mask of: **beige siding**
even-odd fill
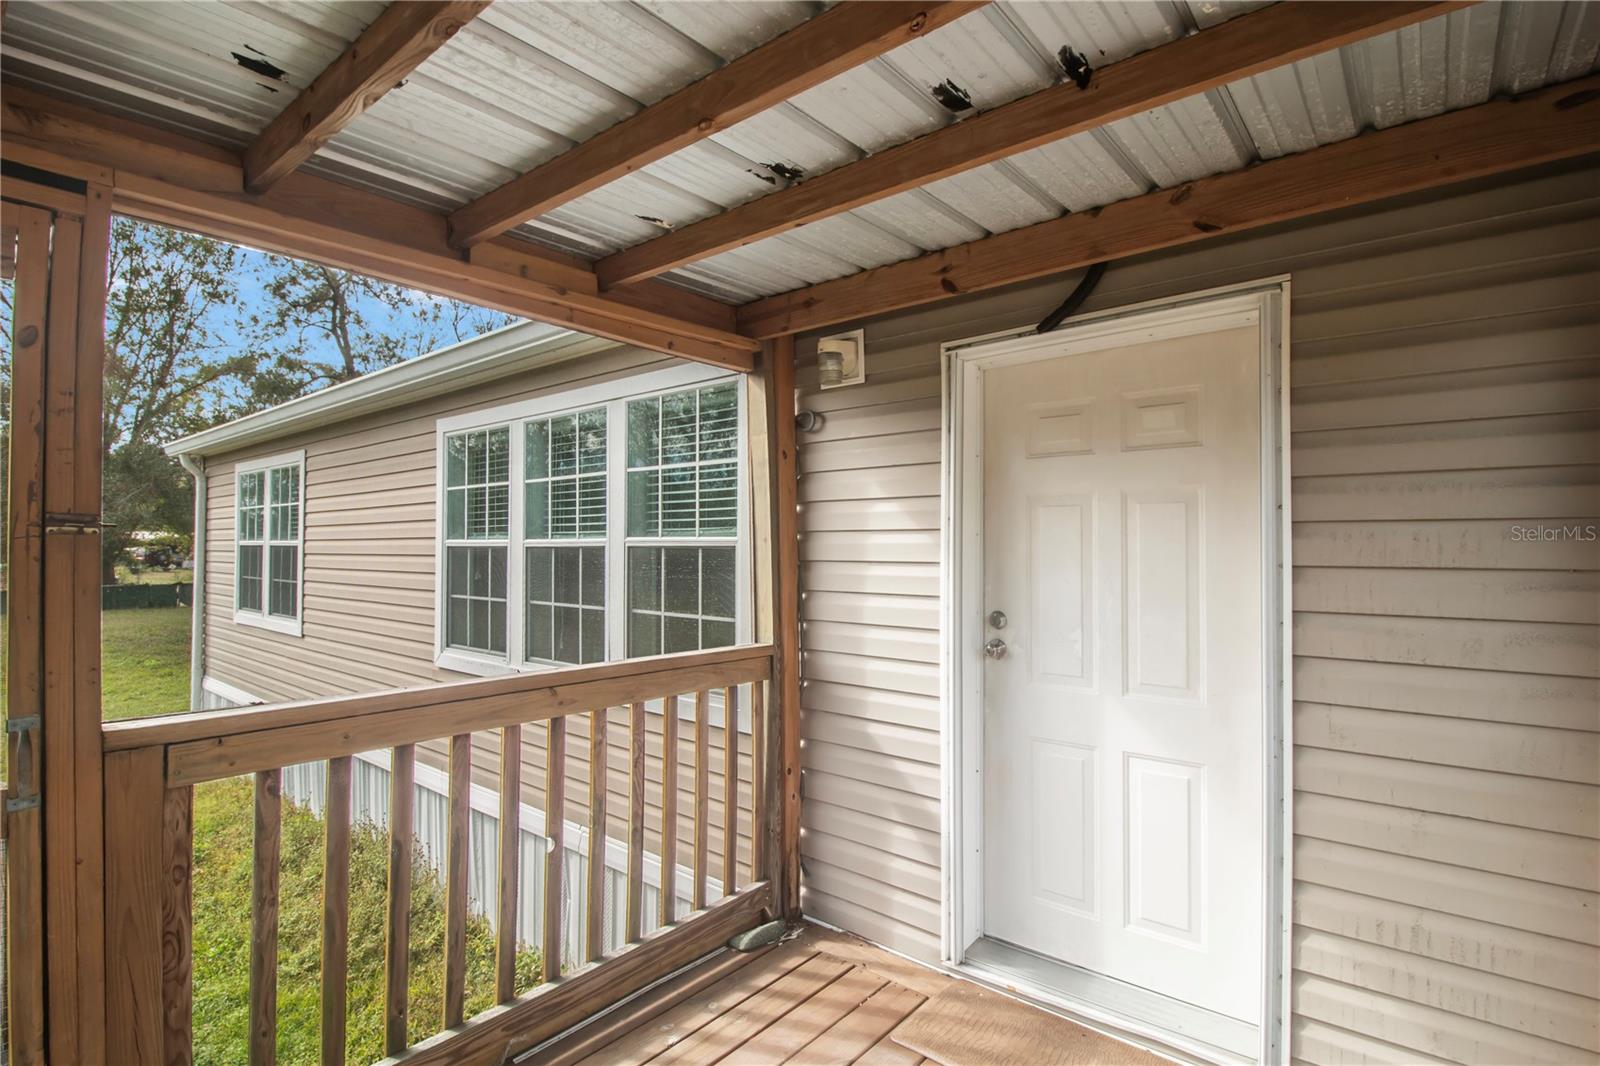
[[[208,460],[208,537],[206,568],[206,675],[269,702],[329,696],[463,679],[464,675],[434,666],[436,423],[439,418],[669,365],[675,361],[635,350],[617,350],[568,362],[532,374],[456,392]],[[233,621],[235,463],[305,449],[303,635],[298,638]],[[626,839],[628,802],[627,715],[614,711],[609,725],[608,835]],[[569,729],[566,815],[579,823],[587,820],[588,723],[580,718]],[[680,862],[689,863],[692,843],[693,733],[689,722],[680,723],[679,792]],[[545,789],[544,728],[532,727],[524,735],[524,801],[543,810]],[[712,874],[720,870],[722,803],[722,734],[713,728],[710,766]],[[498,778],[498,740],[492,735],[478,735],[473,749],[479,782],[493,787]],[[742,737],[739,862],[749,863],[749,739]],[[660,718],[652,714],[647,758],[648,796],[660,796]],[[647,810],[647,847],[659,849],[660,807],[653,799]],[[427,745],[420,756],[442,767],[444,746]]]
[[[1600,522],[1600,189],[1596,171],[1570,170],[1381,207],[1112,266],[1091,310],[1283,273],[1291,273],[1295,785],[1293,1055],[1304,1062],[1565,1062],[1595,1059],[1600,1035],[1600,543],[1511,540],[1510,523]],[[1070,288],[1071,279],[869,323],[868,384],[827,393],[805,390],[800,405],[828,415],[822,430],[802,436],[806,911],[929,962],[940,955],[939,644],[940,344],[1038,320]]]

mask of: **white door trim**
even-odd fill
[[[1260,1063],[1274,1063],[1288,1059],[1292,777],[1289,488],[1289,278],[1281,276],[1087,315],[1046,336],[1027,329],[945,343],[941,350],[945,403],[942,438],[943,500],[941,560],[942,663],[949,664],[941,677],[942,953],[945,965],[982,973],[965,956],[982,929],[981,770],[983,763],[981,617],[982,558],[982,369],[1259,323],[1261,339],[1263,618],[1269,646],[1264,650],[1263,809],[1266,838],[1262,870],[1264,907]],[[1052,1000],[1094,1022],[1173,1047],[1188,1043],[1170,1032],[1032,988],[1039,998]]]

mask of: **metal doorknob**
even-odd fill
[[[984,654],[990,659],[997,660],[1004,658],[1007,653],[1007,646],[1004,640],[997,638],[992,638],[983,645]]]

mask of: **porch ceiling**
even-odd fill
[[[1600,70],[1600,2],[1478,4],[1112,123],[667,272],[663,280],[733,304],[769,296],[1354,136]],[[821,12],[823,5],[801,2],[593,3],[499,0],[339,133],[303,169],[443,212],[459,207]],[[1098,69],[1262,6],[1256,1],[994,3],[528,222],[513,233],[594,261],[962,119],[935,98],[934,87],[948,81],[971,98],[970,117],[1063,80],[1061,49],[1072,48]],[[240,150],[386,7],[381,1],[339,0],[299,3],[48,3],[17,0],[6,7],[2,52],[7,80]]]

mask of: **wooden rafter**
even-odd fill
[[[946,127],[602,259],[595,267],[603,289],[639,281],[715,253],[744,245],[983,164],[1128,117],[1282,65],[1465,6],[1455,2],[1356,2],[1332,4],[1287,0],[1095,71],[1085,89],[1070,80]]]
[[[828,79],[937,28],[982,5],[982,0],[896,0],[887,2],[841,4],[731,62],[698,81],[454,211],[450,216],[451,242],[465,248],[496,235],[724,129]]]
[[[399,0],[390,4],[359,37],[264,129],[243,153],[246,191],[260,194],[308,160],[322,146],[408,76],[419,65],[453,37],[458,30],[488,6],[489,0]]]
[[[497,263],[469,262],[447,245],[444,216],[379,195],[303,173],[290,174],[265,194],[244,193],[242,163],[236,153],[9,85],[0,106],[0,155],[63,173],[80,173],[87,167],[109,177],[115,211],[325,263],[608,338],[733,369],[749,370],[759,344],[732,332],[732,309],[682,291],[650,293],[643,299],[597,293],[593,273],[581,262],[519,242],[507,242]]]
[[[1600,151],[1600,76],[1592,76],[1512,99],[1500,100],[1350,139],[1234,172],[1222,174],[744,305],[738,314],[742,330],[757,337],[777,337],[1057,273],[1099,261],[1113,260],[1406,193]]]

